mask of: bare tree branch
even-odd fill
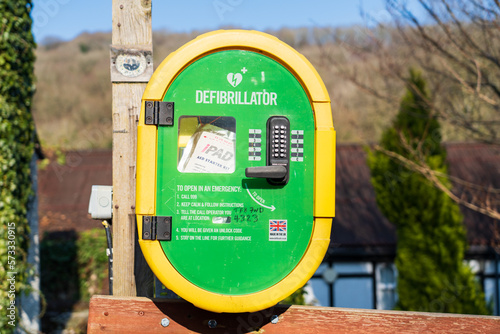
[[[458,196],[454,193],[439,179],[443,177],[441,172],[440,175],[426,164],[422,164],[420,160],[419,163],[413,161],[397,153],[385,149],[379,145],[375,145],[374,150],[382,153],[396,160],[410,170],[419,173],[432,183],[436,187],[449,196],[453,201],[470,209],[498,220],[500,220],[500,212],[492,208],[485,203],[482,205],[476,205]]]
[[[443,67],[445,67],[456,79],[462,86],[472,94],[475,94],[481,99],[487,103],[495,106],[499,106],[499,102],[488,97],[481,93],[480,94],[481,82],[481,72],[477,60],[474,60],[475,64],[476,62],[477,76],[476,89],[472,88],[465,80],[465,79],[460,76],[449,64],[442,60],[440,60]]]

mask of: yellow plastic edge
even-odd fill
[[[272,287],[253,294],[243,295],[226,295],[213,293],[200,288],[190,282],[180,275],[168,260],[165,255],[159,241],[138,240],[144,255],[154,274],[158,277],[169,278],[161,281],[166,282],[166,287],[174,291],[181,297],[192,303],[197,307],[219,313],[225,312],[229,313],[254,312],[273,306],[301,287],[305,285],[322,261],[330,243],[330,234],[332,222],[332,218],[316,218],[310,244],[306,252],[298,264],[290,274]],[[138,226],[140,236],[142,233],[142,226]],[[138,215],[138,221],[142,221],[142,216]]]
[[[152,100],[159,100],[163,98],[170,84],[177,75],[192,62],[205,55],[226,49],[247,49],[265,54],[276,60],[289,69],[301,82],[304,88],[310,97],[311,101],[320,102],[330,102],[328,92],[319,75],[315,69],[305,57],[283,42],[271,35],[256,31],[234,30],[220,30],[201,35],[169,55],[156,69],[143,95],[143,99]]]
[[[156,144],[156,127],[144,125],[144,101],[149,100],[161,101],[168,88],[178,74],[193,61],[207,54],[226,49],[247,49],[262,53],[276,60],[289,69],[301,83],[310,98],[314,114],[316,127],[315,148],[315,198],[314,213],[315,217],[313,234],[308,247],[300,262],[288,276],[274,286],[254,294],[236,296],[211,293],[192,284],[176,271],[163,252],[159,241],[147,241],[139,238],[139,244],[150,267],[157,277],[180,296],[200,308],[216,312],[251,312],[261,310],[274,305],[304,285],[310,278],[320,264],[329,246],[332,219],[334,215],[335,153],[335,139],[328,93],[319,75],[307,59],[290,47],[273,36],[255,31],[231,30],[233,31],[216,31],[202,35],[170,55],[161,63],[153,75],[144,92],[138,129],[136,208],[138,233],[142,236],[142,215],[155,215],[156,172],[151,169],[156,165]],[[321,182],[317,177],[326,177]]]
[[[156,195],[156,139],[157,133],[156,126],[144,125],[144,102],[143,100],[137,130],[137,147],[136,178],[136,204],[135,213],[141,215],[155,215]],[[136,225],[141,225],[139,220]]]
[[[335,169],[336,153],[336,134],[333,127],[330,103],[320,103],[316,102],[312,104],[315,111],[315,160],[314,191],[314,217],[335,217],[335,179],[336,173]]]

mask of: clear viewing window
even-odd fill
[[[178,164],[177,168],[180,172],[191,173],[233,173],[235,169],[235,140],[236,122],[233,117],[211,116],[180,116],[179,121],[178,144]]]

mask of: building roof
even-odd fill
[[[39,221],[41,238],[47,232],[82,231],[102,226],[99,221],[92,220],[88,214],[89,199],[92,185],[112,185],[112,153],[109,149],[105,151],[74,151],[66,152],[65,165],[58,164],[55,157],[50,157],[50,163],[38,172]]]
[[[366,163],[366,153],[362,145],[338,145],[336,155],[336,216],[333,224],[329,254],[348,257],[357,254],[389,255],[394,253],[396,238],[394,225],[385,218],[377,207],[374,189],[370,182],[370,171]]]
[[[447,157],[450,175],[454,176],[471,183],[491,190],[496,189],[500,189],[500,146],[480,144],[462,144],[456,143],[447,145]],[[461,207],[465,222],[467,226],[468,238],[470,244],[475,245],[489,245],[494,237],[496,227],[496,233],[500,233],[500,221],[491,218],[467,208]],[[500,194],[486,198],[487,193],[480,191],[466,191],[467,186],[460,186],[455,183],[455,192],[469,198],[473,196],[478,197],[480,201],[490,202],[490,205],[500,211]],[[500,235],[497,235],[497,242],[500,242]]]
[[[370,182],[370,172],[366,162],[366,153],[361,145],[337,145],[336,206],[336,217],[333,225],[330,248],[327,256],[334,256],[338,258],[349,258],[353,256],[382,256],[392,257],[395,251],[396,235],[394,226],[382,214],[376,204],[374,189]],[[100,222],[92,220],[87,213],[91,189],[91,185],[112,185],[112,151],[72,151],[66,153],[66,164],[62,166],[52,159],[48,166],[39,172],[39,198],[40,228],[41,232],[81,231],[100,226]],[[451,175],[487,187],[500,188],[500,148],[484,144],[466,143],[446,144],[448,154],[449,170]],[[488,246],[493,237],[492,228],[495,224],[494,220],[471,210],[462,207],[469,243],[474,246]]]

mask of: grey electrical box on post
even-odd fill
[[[90,198],[88,211],[92,218],[93,219],[100,219],[104,220],[112,218],[112,186],[94,185],[93,184]]]

